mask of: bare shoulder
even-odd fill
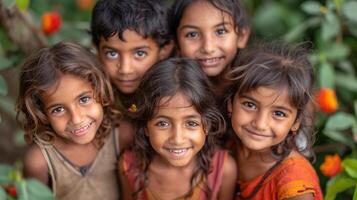
[[[48,185],[48,168],[47,163],[40,149],[37,145],[32,145],[28,150],[25,155],[24,160],[24,173],[26,177],[31,177],[35,178]]]
[[[237,178],[237,166],[235,161],[231,155],[230,156],[228,153],[223,166],[223,173],[222,182],[219,193],[218,194],[218,199],[221,200],[225,200],[232,199],[234,198],[236,182]]]
[[[233,157],[229,154],[228,153],[224,164],[224,170],[223,175],[225,179],[225,177],[229,177],[236,178],[237,176],[237,166],[236,162]]]

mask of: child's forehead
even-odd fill
[[[107,44],[115,46],[120,46],[123,44],[134,46],[145,46],[154,48],[159,46],[158,42],[151,36],[146,36],[134,30],[128,29],[127,29],[121,33],[116,33],[106,38],[103,35],[100,40],[100,46]]]

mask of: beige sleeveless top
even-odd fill
[[[119,152],[118,135],[118,131],[113,131],[113,133],[107,137],[103,146],[98,153],[93,163],[89,166],[80,167],[80,171],[52,145],[44,145],[37,143],[40,148],[43,155],[47,162],[51,179],[52,189],[55,195],[58,200],[96,200],[100,199],[107,200],[115,200],[119,199],[119,185],[117,171]]]

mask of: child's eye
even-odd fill
[[[227,31],[227,30],[223,28],[221,28],[217,30],[216,33],[218,35],[222,35],[228,32]]]
[[[155,124],[155,125],[159,127],[163,127],[161,128],[169,126],[169,123],[166,121],[160,121]]]
[[[199,123],[195,121],[190,120],[186,122],[186,127],[191,128],[193,128],[199,126]]]
[[[138,58],[142,58],[146,56],[147,54],[147,52],[139,50],[140,51],[136,51],[135,53],[135,57]]]
[[[252,110],[257,108],[257,106],[252,102],[246,101],[248,102],[243,102],[242,105],[246,108]]]
[[[107,50],[105,53],[105,56],[110,59],[117,59],[119,55],[116,51],[111,50]]]
[[[88,96],[84,96],[79,99],[80,104],[85,104],[89,102],[91,98]]]
[[[59,113],[64,112],[64,108],[62,107],[57,107],[53,108],[50,112],[52,114],[61,114]]]
[[[190,38],[197,38],[198,37],[198,33],[196,32],[190,32],[186,33],[185,37]]]
[[[283,112],[281,111],[274,111],[273,115],[279,117],[280,118],[288,116]]]

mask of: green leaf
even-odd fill
[[[338,131],[332,130],[324,129],[322,132],[328,137],[332,139],[340,142],[347,145],[348,146],[352,148],[354,148],[354,142],[349,138],[351,137],[348,137],[342,133]]]
[[[313,14],[312,15],[316,14],[320,14],[320,9],[322,5],[319,2],[315,1],[305,1],[301,6],[302,10],[309,14]]]
[[[14,136],[14,140],[13,140],[16,145],[19,146],[25,146],[26,144],[25,140],[24,139],[24,131],[22,129],[18,129],[17,131],[16,129]]]
[[[325,50],[325,54],[327,58],[327,59],[335,61],[336,60],[342,60],[346,58],[349,54],[349,47],[346,45],[342,43],[333,43]]]
[[[7,194],[6,194],[5,190],[1,187],[0,188],[0,199],[6,199]]]
[[[6,185],[11,183],[12,181],[12,180],[9,174],[10,174],[13,169],[14,168],[9,165],[0,164],[0,185]]]
[[[343,160],[342,165],[345,170],[347,174],[353,178],[357,178],[357,160],[348,158],[347,158]]]
[[[283,37],[285,41],[290,42],[297,40],[300,36],[301,37],[308,28],[313,27],[319,24],[321,21],[320,17],[312,17],[314,18],[310,18],[306,21],[302,23],[301,23],[293,28],[287,33]]]
[[[34,179],[29,179],[27,182],[28,189],[29,195],[31,198],[29,199],[44,200],[48,200],[55,199],[53,195],[53,194],[49,188],[40,182]]]
[[[349,74],[336,73],[335,75],[335,79],[336,85],[342,88],[344,88],[353,91],[357,92],[357,80],[355,76],[347,75]]]
[[[5,57],[0,56],[0,70],[6,69],[12,66],[13,64],[13,62],[9,59]]]
[[[340,112],[339,112],[329,117],[329,118],[327,122],[326,121],[325,129],[334,130],[341,131],[339,130],[344,130],[350,128],[351,128],[355,121],[355,119],[353,115],[348,113]]]
[[[325,19],[322,23],[322,29],[321,33],[322,38],[324,41],[328,41],[337,36],[337,35],[340,30],[340,28],[339,23],[335,14],[331,12],[328,12],[326,15],[326,21]]]
[[[333,67],[330,63],[326,62],[324,62],[320,64],[319,75],[319,79],[320,87],[323,87],[334,88],[335,77],[334,76],[334,71]]]
[[[357,181],[357,180],[349,178],[343,175],[339,176],[337,176],[331,179],[327,184],[326,194],[324,200],[334,200],[337,194],[346,190],[356,185]]]
[[[342,12],[346,18],[352,20],[352,21],[357,22],[357,11],[356,13],[357,7],[357,2],[355,1],[349,1],[344,4],[342,8]]]
[[[30,200],[28,192],[26,186],[27,188],[27,185],[25,181],[26,180],[23,180],[16,182],[15,185],[17,192],[18,197],[16,198],[19,200]]]
[[[353,196],[353,200],[357,200],[357,184],[356,184]]]
[[[0,75],[0,95],[5,95],[3,96],[7,95],[8,89],[7,90],[7,85],[3,77]]]
[[[355,100],[354,103],[354,112],[357,117],[357,100]]]
[[[16,3],[20,10],[23,11],[27,9],[29,4],[30,0],[16,0]]]

